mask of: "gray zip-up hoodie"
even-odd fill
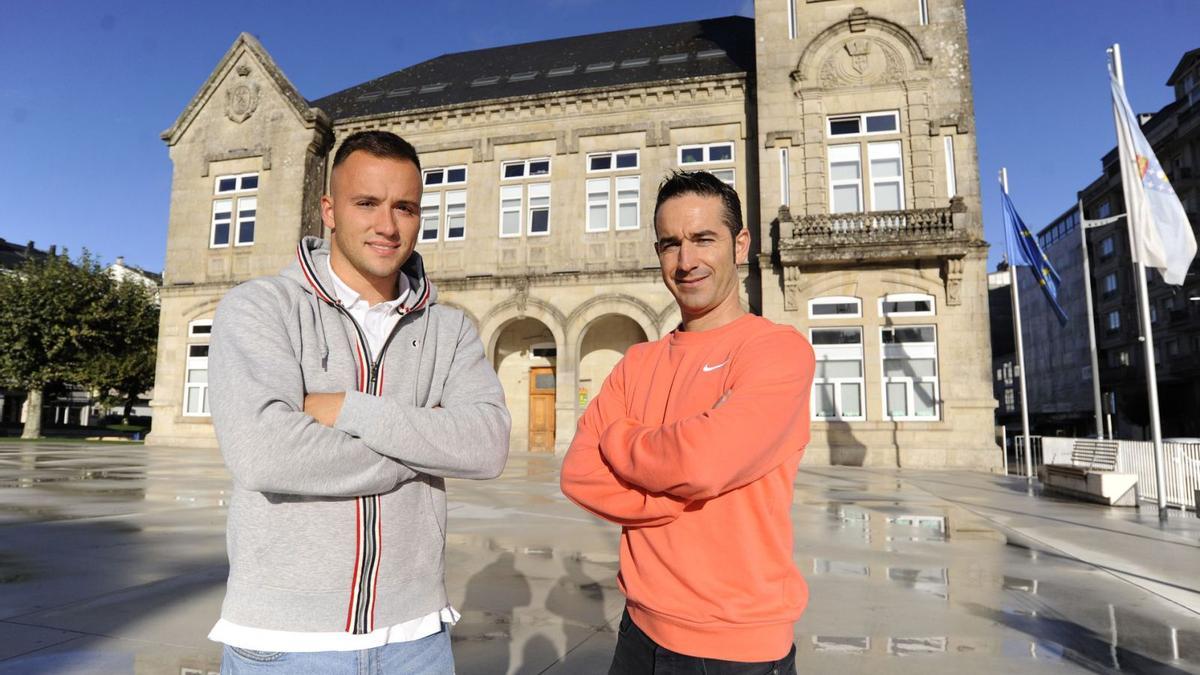
[[[235,287],[222,300],[215,315],[210,347],[210,407],[219,445],[234,482],[226,529],[230,571],[221,617],[238,625],[272,630],[363,633],[435,612],[448,604],[443,580],[446,519],[444,477],[493,478],[501,472],[507,458],[510,421],[500,383],[485,355],[475,328],[460,310],[436,304],[436,290],[425,274],[420,256],[415,251],[402,268],[413,292],[398,310],[403,315],[379,354],[371,354],[364,333],[331,294],[327,243],[309,236],[298,245],[297,260],[276,277],[258,278]],[[321,425],[302,411],[306,393],[346,391],[344,404],[333,428]]]

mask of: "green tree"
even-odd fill
[[[44,389],[52,383],[85,382],[88,368],[93,360],[100,357],[108,340],[104,333],[111,328],[111,308],[115,284],[87,250],[73,263],[66,254],[26,262],[14,270],[0,272],[0,361],[0,380],[8,386],[27,391],[28,412],[22,438],[38,438],[41,434],[41,414]]]
[[[159,308],[155,301],[153,291],[139,283],[130,281],[112,283],[101,314],[103,327],[99,334],[103,342],[100,351],[87,365],[79,383],[85,383],[97,391],[99,402],[106,407],[120,407],[126,424],[139,395],[149,389],[154,383],[159,315]]]

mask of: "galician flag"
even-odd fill
[[[1197,251],[1197,244],[1185,211],[1153,151],[1142,132],[1123,89],[1110,65],[1110,76],[1127,218],[1131,234],[1133,260],[1158,269],[1166,283],[1180,286]]]

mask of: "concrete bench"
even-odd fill
[[[1088,501],[1114,506],[1137,506],[1137,474],[1116,473],[1118,448],[1118,442],[1112,440],[1076,439],[1073,444],[1070,464],[1047,464],[1042,469],[1042,482],[1047,491],[1059,493]]]

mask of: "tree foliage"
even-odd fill
[[[34,393],[58,382],[88,386],[108,393],[110,389],[120,392],[126,401],[149,387],[153,380],[154,345],[157,334],[158,309],[149,291],[136,283],[114,281],[87,250],[73,262],[66,254],[30,260],[13,270],[0,271],[0,366],[0,384]]]

